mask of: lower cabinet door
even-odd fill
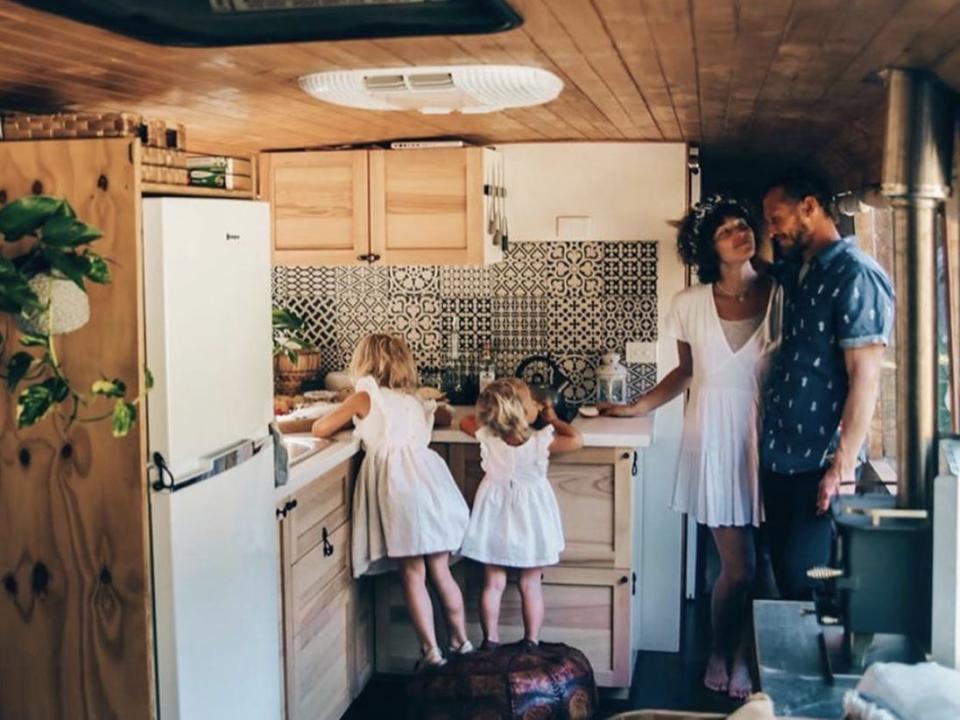
[[[337,720],[347,709],[353,697],[353,671],[347,659],[352,642],[353,626],[351,622],[351,589],[348,583],[337,580],[329,586],[329,592],[304,615],[292,634],[291,645],[287,648],[288,720]]]
[[[544,569],[543,589],[545,614],[541,639],[548,642],[561,642],[581,650],[591,663],[597,684],[603,687],[629,687],[632,673],[631,660],[631,608],[632,574],[630,570],[565,567],[556,566]],[[393,573],[376,577],[376,670],[385,673],[411,673],[419,656],[419,645],[410,620],[398,575]],[[483,566],[469,561],[461,561],[451,569],[463,591],[466,608],[468,636],[477,646],[483,638],[479,619],[479,599],[483,584]],[[519,641],[524,637],[520,595],[515,582],[516,574],[512,572],[501,606],[500,629],[501,642],[507,643]],[[435,597],[434,608],[440,646],[447,648],[446,630],[441,607]]]
[[[555,566],[544,569],[543,590],[545,610],[541,641],[565,643],[582,651],[591,663],[598,687],[629,687],[632,673],[630,644],[631,636],[631,574],[630,570],[559,567]],[[521,602],[515,574],[511,572],[501,605],[500,626],[501,641],[505,643],[518,641],[524,637]],[[466,572],[467,633],[473,639],[483,639],[479,620],[478,603],[483,582],[482,567],[471,563]]]

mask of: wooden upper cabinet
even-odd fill
[[[401,151],[370,151],[370,227],[372,251],[386,264],[484,264],[497,261],[502,257],[487,233],[484,183],[494,179],[494,163],[499,159],[493,151],[483,148],[405,150]]]
[[[485,188],[503,178],[500,155],[488,148],[270,153],[261,155],[261,196],[271,201],[273,217],[273,264],[331,265],[375,263],[401,265],[483,265],[502,260],[501,248],[493,244],[492,219],[505,202],[493,203]]]
[[[358,257],[368,253],[368,171],[367,150],[329,152],[266,153],[261,155],[261,196],[271,202],[273,247],[272,256],[274,265],[327,265],[361,263]]]

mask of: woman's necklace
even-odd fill
[[[714,286],[721,294],[735,299],[739,302],[744,302],[747,297],[752,291],[754,287],[754,282],[748,285],[739,293],[732,292],[724,287],[719,281],[715,281]]]

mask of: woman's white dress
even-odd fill
[[[354,576],[390,569],[387,558],[422,555],[456,550],[460,547],[469,518],[469,509],[446,464],[440,456],[428,447],[434,422],[435,403],[422,401],[414,395],[379,387],[372,377],[364,377],[357,381],[356,390],[369,393],[371,409],[365,418],[354,418],[355,436],[361,440],[365,454],[357,479],[353,497],[352,554]]]
[[[554,492],[547,478],[550,445],[554,436],[554,428],[549,425],[536,432],[522,445],[513,447],[483,427],[475,433],[481,448],[481,461],[484,477],[478,489],[460,554],[483,563],[517,568],[546,566],[556,564],[565,545],[559,509]]]
[[[759,525],[763,520],[758,474],[758,433],[762,384],[778,334],[779,287],[773,287],[763,319],[747,342],[736,351],[732,350],[725,336],[714,298],[712,285],[704,284],[688,288],[677,295],[666,321],[666,331],[691,347],[693,367],[689,401],[685,413],[677,477],[671,505],[674,509],[688,514],[698,522],[711,527]]]

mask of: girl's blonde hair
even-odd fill
[[[476,408],[476,415],[478,423],[502,439],[513,438],[525,441],[533,434],[528,422],[520,393],[529,389],[520,378],[502,378],[490,383],[479,396]]]
[[[418,386],[417,372],[414,360],[408,345],[402,337],[379,333],[374,333],[363,337],[354,351],[348,371],[354,383],[360,378],[369,375],[373,377],[379,386],[406,392],[413,392]]]

